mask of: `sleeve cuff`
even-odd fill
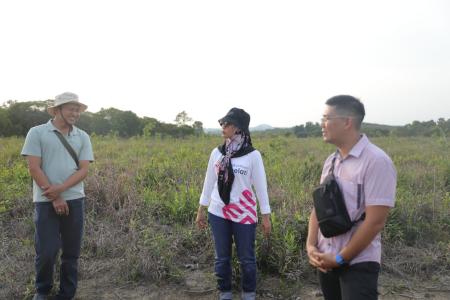
[[[209,206],[210,202],[211,201],[207,198],[205,197],[201,197],[203,198],[200,198],[199,204],[205,206]]]
[[[370,201],[366,201],[366,206],[383,206],[394,207],[395,205],[395,201],[391,199],[377,199]]]
[[[265,207],[261,207],[260,210],[261,214],[269,214],[271,213],[271,209],[270,206],[263,206]]]

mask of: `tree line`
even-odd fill
[[[90,134],[103,135],[113,134],[122,137],[129,137],[142,135],[147,136],[154,136],[183,138],[183,137],[203,134],[203,126],[202,122],[192,120],[184,110],[175,117],[174,124],[161,122],[154,118],[148,117],[139,118],[133,111],[124,111],[114,108],[102,109],[98,113],[87,112],[82,113],[76,127],[81,128]],[[0,136],[25,136],[30,128],[37,125],[45,123],[51,118],[47,111],[47,107],[53,103],[51,99],[43,101],[30,101],[26,102],[8,101],[0,107]]]
[[[436,121],[431,120],[422,122],[418,121],[413,121],[412,123],[402,126],[394,126],[375,124],[367,123],[363,123],[361,130],[369,136],[371,137],[388,136],[404,137],[419,136],[424,136],[429,137],[433,136],[438,137],[443,137],[445,140],[450,134],[450,119],[440,118]],[[293,127],[293,132],[296,136],[301,138],[312,137],[319,137],[322,135],[321,130],[321,126],[319,123],[307,122],[306,124]]]
[[[165,123],[150,117],[138,117],[133,111],[124,111],[114,108],[101,109],[98,113],[84,112],[76,125],[90,134],[103,135],[113,134],[121,137],[144,136],[156,136],[181,138],[189,136],[198,136],[204,134],[202,122],[192,120],[184,110],[175,116],[174,123]],[[46,108],[52,104],[52,99],[42,101],[30,101],[26,102],[8,101],[0,107],[0,136],[25,136],[30,128],[48,121],[50,117]],[[362,131],[371,137],[380,136],[396,136],[400,137],[419,136],[437,136],[445,138],[450,135],[450,119],[440,118],[436,121],[415,121],[403,126],[392,126],[366,123],[362,123]],[[284,134],[288,135],[292,133],[299,138],[316,137],[321,137],[321,127],[319,123],[308,122],[288,129],[272,129],[266,133]]]

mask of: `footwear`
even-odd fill
[[[255,300],[256,298],[256,292],[242,292],[241,297],[242,300]]]
[[[232,293],[231,291],[229,292],[220,292],[219,295],[219,300],[232,300]]]
[[[33,300],[47,300],[48,298],[48,296],[43,294],[36,293],[32,299]]]

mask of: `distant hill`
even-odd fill
[[[397,126],[387,125],[372,123],[365,123],[365,121],[362,125],[362,129],[374,129],[374,130],[378,129],[383,130],[387,130],[389,131],[403,126]]]
[[[371,123],[363,123],[361,127],[361,131],[371,137],[380,136],[386,136],[397,130],[403,126],[395,126],[379,124]]]
[[[221,133],[221,129],[215,128],[205,128],[203,129],[206,134],[219,134]]]
[[[275,128],[270,125],[266,124],[261,124],[259,125],[254,127],[250,127],[250,131],[264,131],[273,129]]]
[[[261,132],[276,129],[270,125],[266,124],[261,124],[254,127],[250,127],[250,131],[253,132]],[[204,132],[208,134],[221,134],[221,129],[219,128],[204,128]]]
[[[386,135],[390,132],[403,126],[394,126],[381,124],[371,123],[362,123],[362,132],[366,133],[372,136],[377,135]],[[274,127],[268,124],[261,124],[254,127],[250,127],[250,131],[256,134],[269,134],[274,135],[291,133],[295,133],[295,127],[286,127],[284,128]],[[221,135],[221,129],[217,128],[205,128],[204,131],[208,134],[214,134]],[[320,128],[320,124],[317,123],[313,124],[311,123],[314,128],[315,128],[316,134],[312,134],[312,136],[320,136],[321,129]]]

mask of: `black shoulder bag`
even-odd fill
[[[332,165],[327,176],[324,180],[313,192],[314,207],[320,230],[323,236],[328,238],[342,234],[350,230],[354,224],[365,219],[365,213],[356,221],[351,220],[348,213],[343,195],[335,178],[334,173],[334,166],[337,155],[337,152],[332,161]]]
[[[67,150],[75,162],[77,166],[77,169],[79,169],[79,161],[74,149],[73,149],[67,141],[58,130],[54,130],[53,131],[56,135]]]

